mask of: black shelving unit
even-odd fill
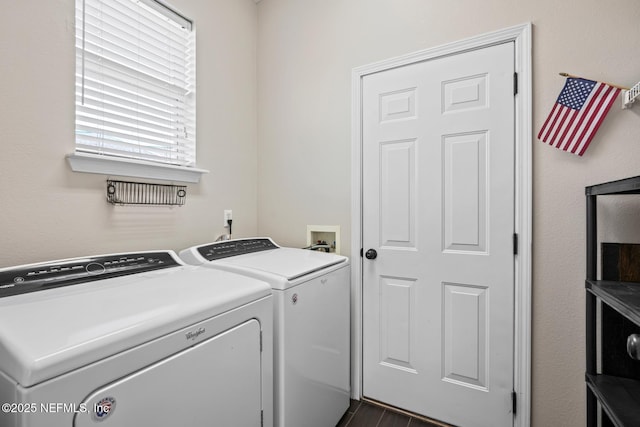
[[[585,187],[587,224],[586,237],[586,320],[586,373],[585,377],[587,388],[587,427],[597,427],[597,406],[599,402],[610,423],[617,427],[640,427],[640,380],[611,375],[606,372],[597,372],[597,347],[596,334],[598,325],[596,308],[598,299],[622,316],[640,327],[640,283],[597,280],[597,251],[598,247],[597,228],[597,197],[609,195],[640,194],[640,176]]]

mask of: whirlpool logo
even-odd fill
[[[205,328],[201,327],[196,330],[190,331],[185,334],[187,340],[194,340],[199,336],[205,333]]]

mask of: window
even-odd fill
[[[191,21],[156,0],[76,0],[76,153],[103,156],[111,159],[134,160],[144,164],[150,163],[172,167],[195,167],[195,36]]]

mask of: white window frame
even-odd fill
[[[173,157],[177,147],[179,151],[176,160],[165,158],[153,158],[144,148],[145,135],[141,135],[139,130],[129,132],[136,135],[123,140],[118,132],[110,141],[107,137],[102,141],[101,128],[102,124],[110,121],[109,115],[116,118],[111,121],[111,126],[140,129],[144,127],[143,119],[137,118],[138,113],[126,115],[128,108],[108,107],[105,111],[105,118],[101,119],[99,115],[102,111],[102,104],[95,108],[95,104],[101,102],[99,98],[91,101],[94,105],[84,106],[85,80],[85,42],[85,11],[89,0],[76,0],[77,15],[76,20],[76,50],[77,54],[76,89],[76,151],[66,156],[72,171],[81,172],[187,182],[199,182],[200,176],[208,171],[195,167],[195,152],[196,148],[195,131],[195,30],[191,21],[170,7],[158,0],[131,0],[130,4],[125,0],[91,0],[95,7],[105,7],[112,11],[130,7],[139,9],[141,13],[157,19],[159,14],[168,22],[179,25],[172,29],[162,19],[158,21],[170,34],[177,34],[182,40],[186,40],[188,45],[191,59],[187,58],[179,59],[180,64],[184,64],[187,71],[178,74],[177,86],[184,88],[179,92],[183,100],[179,111],[185,118],[180,123],[184,123],[184,137],[178,135],[178,126],[176,121],[171,130],[164,138],[169,139],[156,144],[153,140],[150,149],[157,152],[162,147],[176,147],[163,149]],[[127,38],[125,31],[134,31],[137,24],[125,23],[119,21],[126,21],[129,15],[119,15],[117,24],[123,28],[112,29],[111,35],[120,34]],[[153,91],[161,97],[166,97],[164,86],[176,88],[160,76],[161,89]],[[129,48],[128,52],[135,52],[135,60],[142,58],[140,63],[146,60],[144,55],[140,55],[140,45],[136,44],[137,48]],[[135,75],[138,80],[141,74],[144,78],[160,69],[160,64],[156,67],[146,69],[151,71]],[[119,66],[119,70],[130,75],[133,69],[110,62]],[[129,123],[121,122],[118,117],[125,117],[125,120],[137,120],[133,126]],[[149,107],[139,103],[136,111],[144,112]],[[94,16],[102,17],[103,9],[93,9]],[[168,71],[167,79],[175,79],[176,71]],[[178,34],[183,34],[179,28],[189,32],[186,39]],[[95,131],[86,131],[87,127],[95,126]],[[104,72],[105,79],[111,79],[111,75]],[[143,148],[138,155],[133,149],[139,149]],[[125,145],[124,150],[113,147]],[[170,100],[171,105],[176,105],[174,100]],[[122,46],[119,43],[113,51]],[[170,70],[175,70],[175,66],[171,66]],[[158,134],[153,134],[151,138],[155,138]],[[87,143],[87,138],[94,140]],[[122,94],[125,98],[131,95]],[[93,35],[94,39],[101,36]],[[99,62],[101,68],[104,63]],[[108,101],[103,105],[110,105]],[[87,124],[87,120],[94,123]],[[141,121],[140,128],[137,122]],[[167,132],[162,129],[158,132]],[[114,109],[119,110],[113,114]],[[158,131],[152,127],[153,132]],[[82,133],[79,129],[85,129]],[[175,131],[175,136],[171,137]],[[127,153],[129,149],[131,154]]]

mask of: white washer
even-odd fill
[[[275,425],[279,427],[334,427],[348,408],[350,392],[350,267],[347,258],[340,255],[300,249],[279,247],[269,238],[250,238],[211,243],[186,249],[180,252],[181,258],[189,263],[240,273],[267,281],[274,290],[274,377]]]
[[[264,282],[236,274],[184,265],[172,250],[77,258],[0,269],[0,423],[1,427],[172,426],[273,426],[272,298],[270,286]]]

